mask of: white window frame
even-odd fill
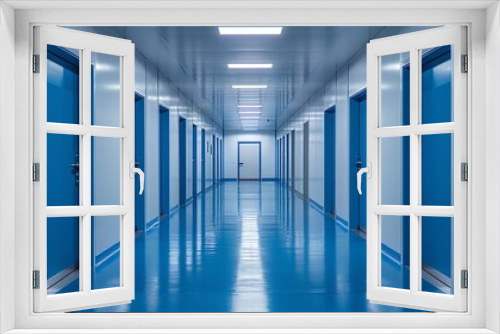
[[[372,41],[367,47],[367,161],[370,171],[371,177],[367,178],[367,221],[368,227],[367,242],[367,298],[373,302],[390,305],[413,305],[416,309],[429,310],[445,310],[462,312],[466,310],[467,289],[461,288],[461,270],[467,270],[467,249],[459,245],[466,245],[467,209],[467,182],[461,181],[461,163],[467,163],[466,117],[467,113],[467,73],[461,73],[461,56],[466,54],[466,28],[461,26],[451,26],[431,29],[413,33],[389,37]],[[421,290],[422,270],[421,217],[453,217],[453,280],[454,294],[447,294],[425,292]],[[429,124],[422,124],[422,53],[424,49],[452,45],[452,88],[453,122]],[[453,134],[453,162],[454,206],[422,206],[421,190],[422,180],[421,136],[433,134]],[[410,286],[409,290],[381,286],[382,269],[381,252],[382,215],[408,216],[410,221]],[[381,58],[387,55],[400,54],[406,52],[410,53],[410,125],[383,127],[382,122],[381,70],[382,66]],[[409,205],[385,205],[381,204],[382,192],[381,165],[383,163],[381,154],[382,138],[408,136],[410,140],[410,201]]]
[[[87,309],[100,304],[116,304],[129,303],[134,297],[135,240],[134,219],[134,196],[135,180],[129,170],[134,162],[134,120],[135,47],[130,41],[57,27],[37,26],[34,29],[34,52],[39,55],[39,72],[33,76],[34,84],[34,162],[39,163],[39,181],[34,183],[34,269],[39,271],[39,288],[34,290],[34,309],[38,312]],[[53,45],[80,50],[79,79],[79,124],[52,123],[47,121],[47,45]],[[47,221],[48,217],[79,217],[79,292],[48,295],[47,270]],[[80,203],[76,206],[47,206],[47,134],[65,134],[79,137]],[[120,238],[120,286],[111,288],[92,290],[91,283],[92,270],[91,265],[91,218],[97,216],[120,216],[119,234]],[[120,65],[120,76],[119,127],[96,126],[91,124],[91,57],[92,51],[119,57]],[[120,205],[92,205],[91,200],[92,189],[91,174],[92,155],[91,140],[94,136],[120,139]]]
[[[288,9],[280,8],[270,9],[255,1],[254,10],[235,9],[215,10],[208,16],[209,9],[199,8],[186,10],[173,8],[138,11],[130,9],[108,11],[103,18],[102,9],[23,10],[16,12],[16,94],[15,99],[16,159],[15,246],[7,239],[13,236],[0,235],[2,247],[2,262],[14,253],[16,265],[8,261],[11,272],[1,271],[2,277],[15,284],[15,293],[7,295],[10,299],[2,302],[15,304],[15,328],[64,328],[66,333],[73,328],[115,328],[196,328],[200,329],[221,328],[304,328],[315,329],[356,328],[398,328],[395,332],[402,333],[407,328],[421,328],[423,333],[430,328],[467,328],[466,332],[486,333],[485,327],[495,329],[499,328],[498,257],[498,230],[486,217],[484,204],[486,200],[484,169],[473,167],[485,162],[484,144],[485,140],[485,90],[491,98],[498,96],[499,78],[485,72],[485,54],[492,67],[498,60],[498,49],[486,51],[484,45],[486,37],[499,37],[495,29],[485,30],[486,13],[485,9],[384,9],[384,3],[371,3],[375,9],[350,9],[317,7],[311,2],[297,0],[296,5],[304,8]],[[129,26],[136,25],[168,25],[172,26],[193,25],[339,25],[368,25],[372,26],[403,25],[415,26],[466,25],[469,29],[468,53],[470,57],[468,83],[468,102],[469,106],[468,123],[468,141],[470,160],[468,219],[470,223],[468,229],[468,267],[470,271],[468,295],[469,306],[467,313],[403,314],[340,313],[333,314],[177,314],[34,314],[31,285],[32,253],[32,185],[30,178],[32,148],[30,144],[33,131],[32,76],[30,72],[32,36],[33,26],[37,24],[86,26],[97,25]],[[497,212],[487,212],[491,220],[497,221]],[[491,87],[486,87],[486,76],[492,82]],[[487,40],[487,45],[496,48],[496,43]],[[496,176],[492,187],[500,185]],[[486,276],[486,262],[490,268]],[[496,9],[491,16],[499,14]],[[490,18],[490,22],[499,23]]]

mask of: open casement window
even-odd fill
[[[34,28],[33,76],[34,80],[34,253],[33,286],[35,312],[69,311],[131,302],[134,296],[134,172],[141,174],[134,166],[134,45],[130,41],[60,28],[40,26]],[[115,256],[119,257],[118,266],[106,266],[106,259]],[[104,284],[102,276],[113,277]]]
[[[463,312],[467,310],[467,227],[467,141],[466,134],[467,86],[466,27],[453,26],[434,29],[371,41],[367,47],[367,165],[358,175],[367,172],[367,296],[370,302],[426,310]]]

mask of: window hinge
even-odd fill
[[[33,171],[32,169],[33,175],[33,181],[35,182],[39,182],[40,180],[40,164],[38,163],[34,163],[33,166]]]
[[[468,271],[466,270],[461,270],[461,288],[463,289],[467,289],[468,287]]]
[[[33,289],[39,289],[40,287],[40,271],[38,270],[34,270],[32,276],[33,282],[33,286],[32,284]]]
[[[40,73],[40,55],[36,54],[34,54],[33,57],[33,73]]]
[[[468,164],[466,163],[461,163],[461,181],[468,181]]]
[[[464,55],[466,54],[462,55],[461,56],[461,73],[468,73],[468,55]]]

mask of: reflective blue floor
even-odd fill
[[[332,219],[313,208],[299,196],[276,182],[226,182],[202,195],[187,206],[136,238],[136,296],[132,304],[88,310],[84,312],[401,312],[414,310],[371,304],[366,298],[366,242],[362,237],[341,227]],[[104,265],[100,266],[96,278],[98,286],[114,285],[117,278],[105,272],[115,272],[120,258],[116,257]],[[384,263],[383,281],[395,287],[402,283],[404,274],[398,267],[390,263]]]

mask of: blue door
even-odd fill
[[[160,107],[160,216],[166,216],[169,212],[169,187],[170,189],[169,180],[169,114],[169,110],[161,105]]]
[[[205,163],[207,147],[206,142],[206,133],[205,129],[202,129],[201,132],[201,187],[200,191],[204,191],[206,187],[206,168]]]
[[[47,121],[52,122],[72,124],[79,124],[79,60],[76,55],[67,49],[49,45],[47,52]],[[56,134],[47,134],[47,206],[79,206],[79,195],[79,136]],[[57,218],[47,218],[47,265],[48,293],[59,293],[63,291],[51,292],[51,286],[63,277],[79,269],[79,217],[59,217]],[[72,292],[79,291],[78,279],[65,288],[63,292]]]
[[[197,126],[193,124],[193,144],[192,142],[193,148],[192,147],[193,157],[193,162],[192,160],[193,166],[192,170],[193,176],[192,174],[193,186],[193,196],[194,198],[197,194],[197,183],[198,181],[197,174],[198,176],[197,159],[198,152],[197,147],[198,147],[197,142]]]
[[[136,93],[135,98],[135,166],[145,171],[145,156],[144,152],[145,148],[144,127],[144,97]],[[145,229],[145,195],[138,195],[140,191],[135,191],[135,228],[140,231]],[[138,190],[140,186],[139,178],[135,178],[135,189]]]
[[[336,143],[335,136],[335,107],[332,107],[325,111],[325,135],[324,139],[325,155],[324,165],[325,181],[325,212],[331,214],[335,214],[335,147]]]
[[[366,167],[366,94],[365,90],[351,97],[350,104],[350,160],[349,164],[350,172],[350,208],[349,212],[350,228],[360,230],[366,233],[366,182],[362,182],[362,196],[357,193],[357,172],[362,168]]]
[[[212,135],[212,182],[215,187],[216,181],[217,183],[216,174],[216,161],[217,157],[216,150],[216,140],[215,135]]]
[[[180,204],[181,206],[186,204],[187,176],[187,167],[186,163],[187,158],[186,151],[186,133],[187,127],[186,129],[187,124],[185,119],[181,117],[179,120],[179,178]]]

